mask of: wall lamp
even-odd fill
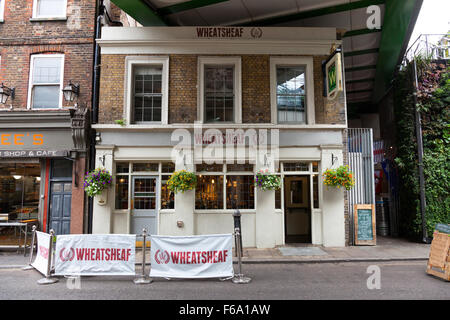
[[[15,88],[10,88],[3,85],[3,82],[0,87],[0,101],[2,104],[6,104],[7,101],[10,96],[11,96],[11,100],[14,100],[15,96]]]
[[[64,95],[65,100],[68,102],[72,102],[79,94],[80,87],[79,84],[74,84],[70,81],[69,80],[69,84],[62,90]]]

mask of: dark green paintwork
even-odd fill
[[[360,50],[358,51],[344,52],[344,56],[347,57],[355,56],[360,55],[376,53],[380,52],[378,48],[374,48],[372,49]]]
[[[161,16],[157,14],[146,4],[141,0],[111,0],[113,3],[133,18],[144,26],[166,26],[168,25]]]
[[[158,14],[162,15],[162,16],[176,13],[184,11],[212,5],[218,3],[229,1],[230,0],[193,0],[189,1],[176,4],[161,8],[157,10]]]

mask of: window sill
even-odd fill
[[[67,17],[37,17],[33,18],[30,18],[29,21],[31,22],[35,22],[52,21],[67,21]]]

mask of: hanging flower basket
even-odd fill
[[[324,183],[327,187],[331,187],[344,188],[347,190],[351,190],[355,183],[352,172],[350,172],[348,166],[341,166],[335,169],[328,169],[323,173]]]
[[[103,191],[111,186],[112,182],[112,177],[110,173],[106,169],[102,168],[98,168],[93,171],[86,173],[84,184],[84,189],[88,196],[92,197],[100,195]]]
[[[265,191],[273,190],[277,190],[281,188],[281,177],[275,174],[269,173],[268,169],[262,170],[261,168],[256,174],[255,186]]]
[[[175,193],[177,193],[181,191],[183,193],[188,190],[194,190],[197,184],[197,178],[195,174],[191,172],[189,172],[185,170],[181,170],[173,173],[167,183],[167,188],[171,191]]]

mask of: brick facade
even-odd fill
[[[241,55],[242,71],[242,123],[271,123],[270,86],[270,55]],[[193,123],[197,118],[197,91],[198,79],[197,70],[198,64],[196,55],[185,55],[178,54],[169,56],[169,123]],[[100,88],[99,123],[108,124],[113,124],[115,120],[124,118],[124,108],[125,64],[126,55],[119,54],[115,55],[102,55],[102,66]],[[315,120],[317,124],[345,124],[345,105],[342,99],[329,101],[323,95],[322,61],[327,57],[317,56],[314,60]]]

